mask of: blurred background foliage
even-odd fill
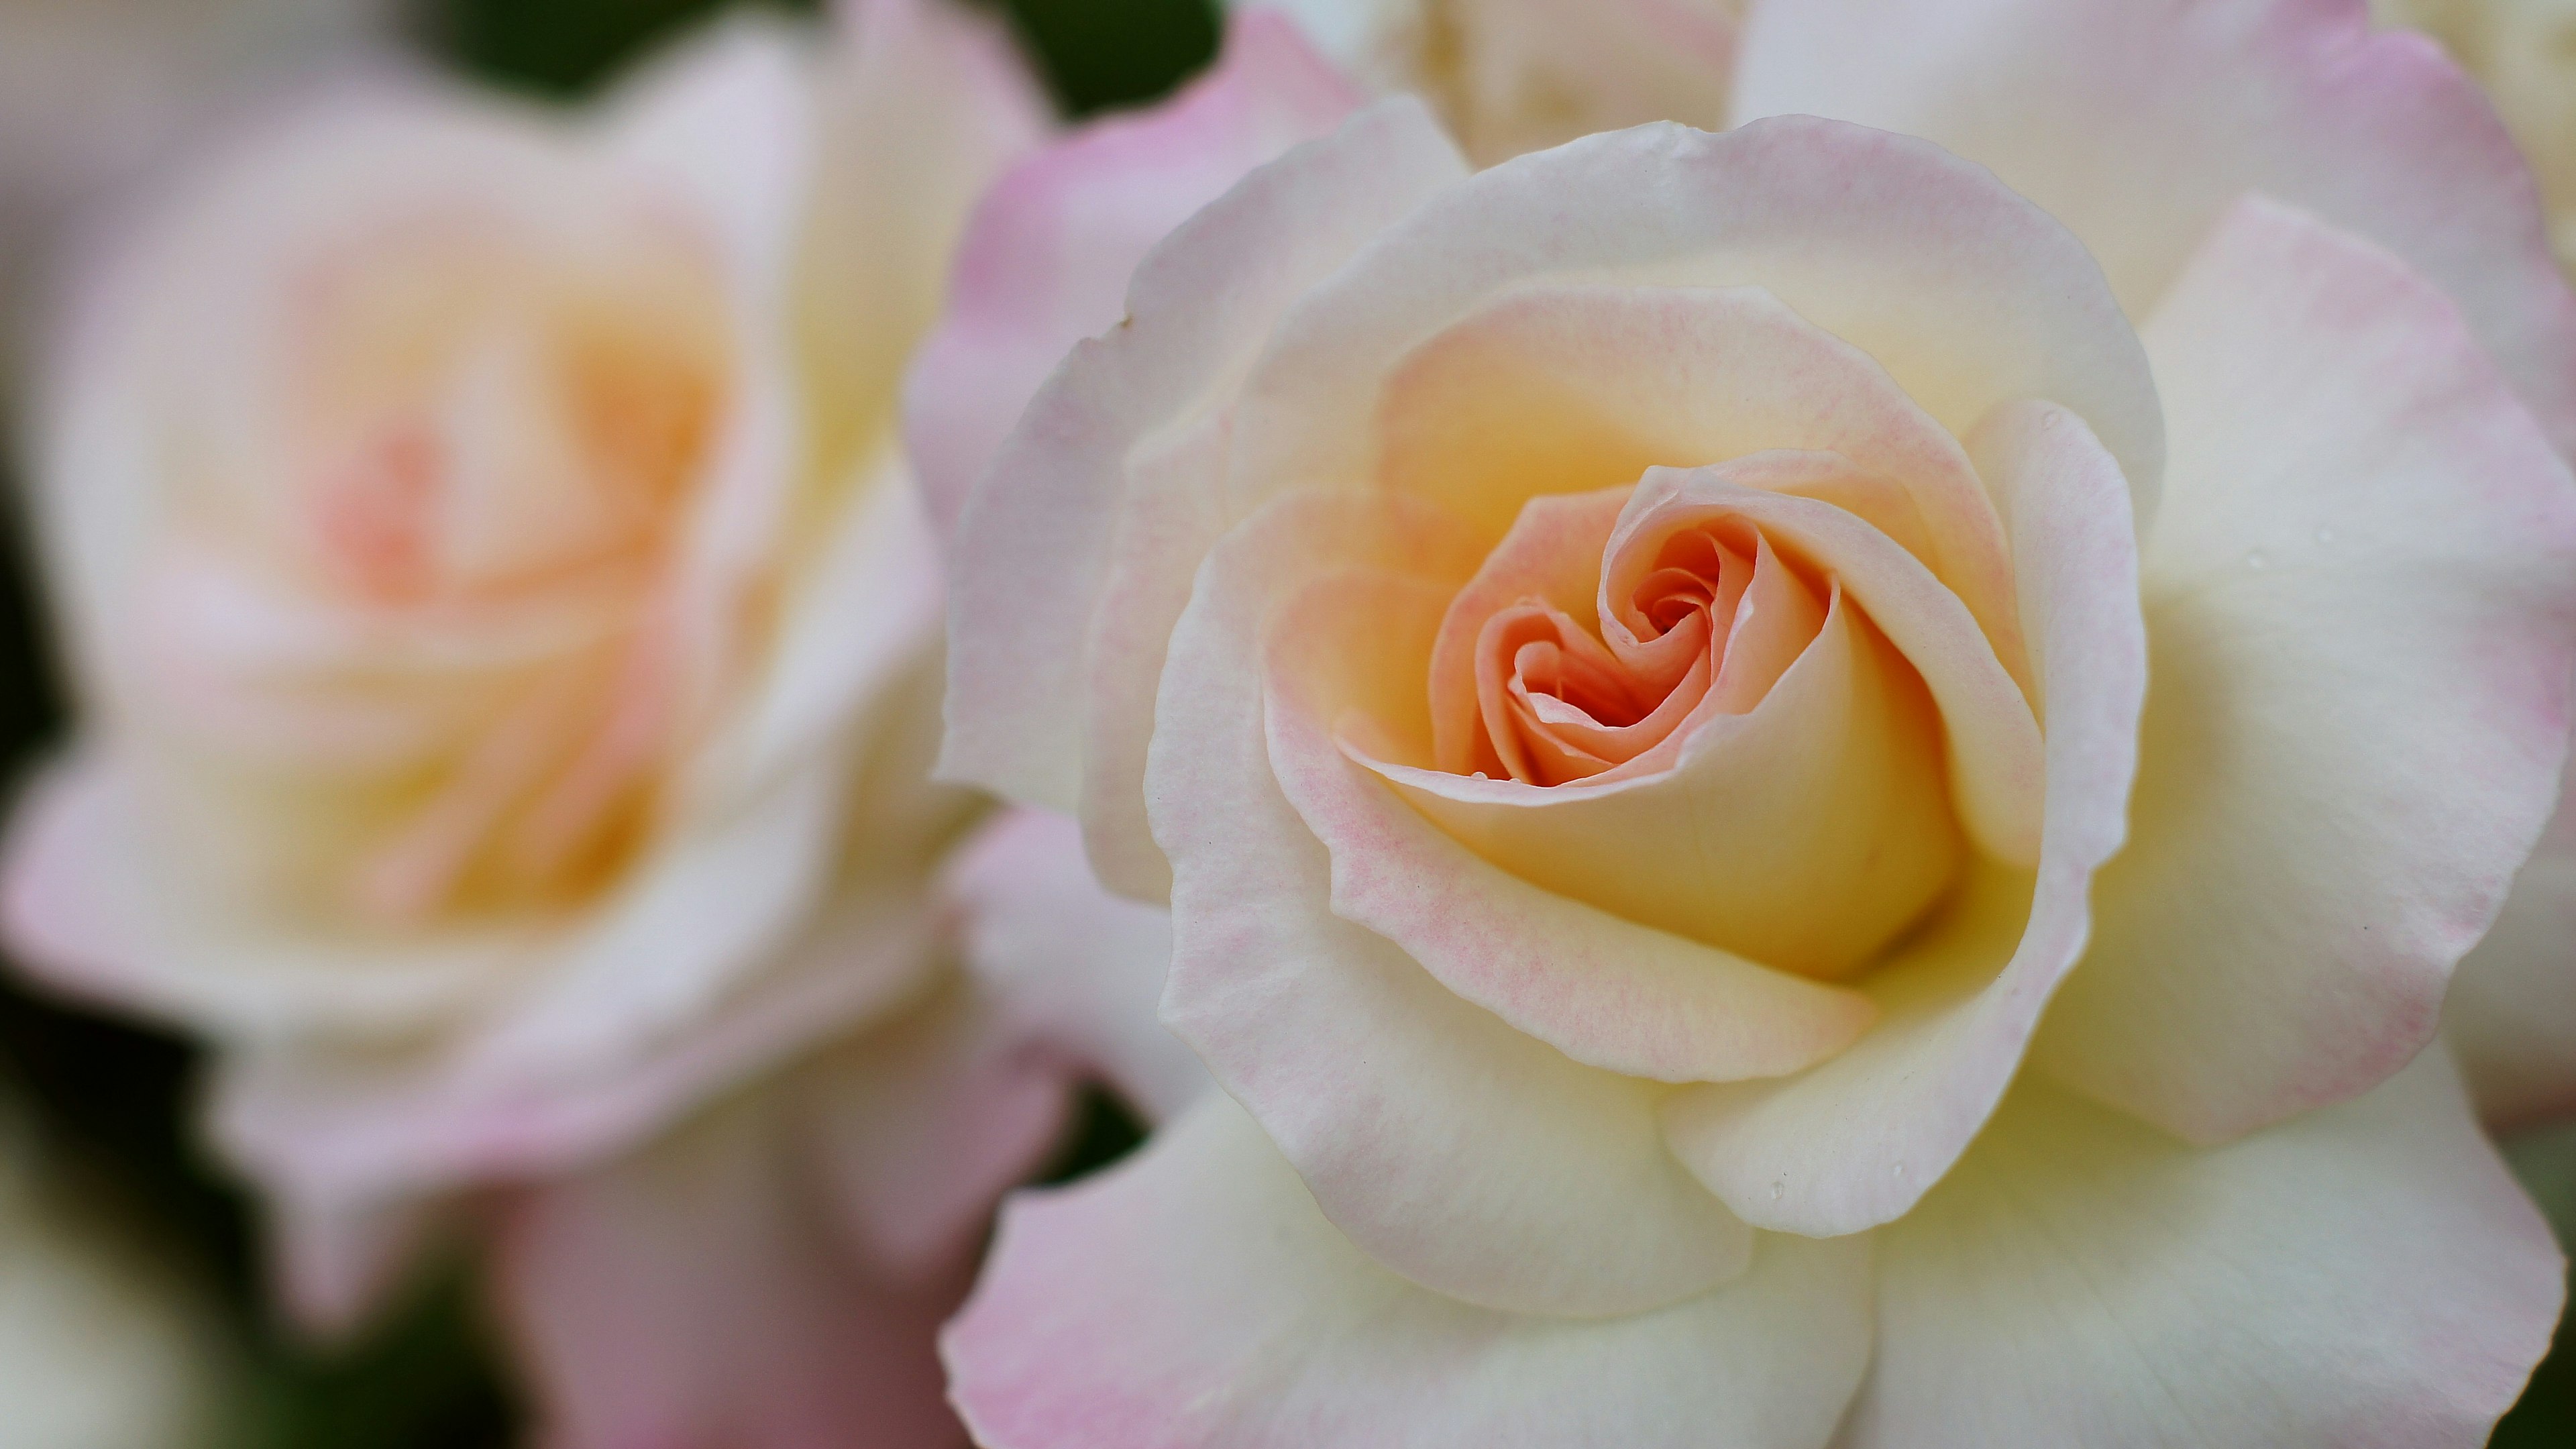
[[[205,1155],[195,1124],[196,1053],[179,1039],[67,1010],[0,983],[0,1071],[44,1110],[55,1146],[110,1186],[218,1288],[253,1364],[230,1449],[495,1449],[518,1442],[518,1399],[464,1264],[452,1261],[424,1270],[398,1309],[356,1343],[323,1352],[286,1332],[264,1302],[255,1213],[228,1175]],[[413,0],[410,24],[420,43],[463,73],[503,89],[564,101],[578,100],[657,45],[732,4],[810,13],[818,0]],[[1212,0],[997,0],[1070,115],[1152,101],[1205,64],[1216,48],[1220,22]],[[0,561],[0,771],[14,783],[60,734],[64,717],[21,537],[10,529]],[[2576,1442],[2576,1336],[2562,1330],[2559,1347],[2493,1441],[2501,1449],[2562,1449]],[[2563,1231],[2576,1227],[2576,1127],[2513,1145],[2510,1156]],[[1138,1127],[1106,1099],[1092,1097],[1052,1176],[1071,1177],[1116,1159],[1138,1141]]]

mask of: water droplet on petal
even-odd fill
[[[2318,543],[2322,545],[2331,545],[2336,541],[2336,532],[2331,526],[2322,526],[2317,529],[2315,536]]]
[[[2053,409],[2043,413],[2039,426],[2044,430],[2051,430],[2057,427],[2060,419],[2060,413]]]
[[[1484,781],[1489,779],[1488,773],[1480,770],[1473,773],[1472,778],[1479,781]]]
[[[1775,1180],[1770,1186],[1770,1195],[1775,1201],[1783,1195],[1785,1184],[1781,1181]]]
[[[1906,1175],[1907,1170],[1906,1165],[1901,1161],[1897,1161],[1892,1168],[1892,1176],[1901,1181]]]
[[[2248,552],[2245,557],[2246,566],[2251,569],[2260,570],[2266,568],[2269,562],[2267,554],[2263,550],[2257,549]]]

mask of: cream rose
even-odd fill
[[[763,1395],[619,1363],[716,1440],[841,1413],[885,1358],[926,1423],[942,1421],[922,1304],[954,1293],[991,1201],[1054,1143],[1069,1067],[963,976],[933,881],[981,805],[922,779],[937,737],[939,565],[893,425],[900,364],[937,308],[948,253],[975,191],[1042,128],[1035,92],[989,24],[935,4],[880,0],[854,12],[847,43],[747,21],[692,42],[591,111],[565,117],[436,89],[360,92],[286,122],[198,173],[91,282],[58,365],[36,503],[83,716],[77,740],[20,807],[6,881],[14,943],[51,982],[193,1026],[217,1043],[216,1135],[272,1195],[291,1303],[325,1325],[360,1312],[425,1224],[466,1189],[503,1183],[505,1302],[538,1321],[645,1275],[658,1164],[714,1136],[739,1170],[688,1189],[732,1196],[688,1250],[727,1294],[622,1323],[669,1346],[724,1331],[739,1355],[792,1335],[806,1297],[771,1298],[763,1223],[834,1216],[858,1259],[834,1319],[871,1354],[834,1363],[769,1354]],[[911,1173],[871,1165],[798,1187],[771,1166],[803,1140],[902,1145],[907,1123],[944,1123],[978,1144]],[[532,1329],[539,1378],[565,1444],[618,1441],[594,1361]],[[661,1147],[642,1144],[710,1098],[797,1062],[755,1105]]]
[[[988,1445],[1619,1444],[2479,1443],[2549,1341],[2562,1262],[2468,1107],[2434,1032],[2446,984],[2542,828],[2565,751],[2576,640],[2576,307],[2548,258],[2521,160],[2467,82],[2418,39],[2370,36],[2361,4],[1806,0],[1749,17],[1727,134],[1649,125],[1473,171],[1422,105],[1391,101],[1253,173],[1145,255],[1115,327],[1071,352],[957,512],[946,768],[1025,800],[1080,810],[1095,867],[1123,892],[1170,902],[1176,944],[1161,1014],[1226,1088],[1122,1172],[1018,1208],[948,1350],[959,1404]],[[958,368],[914,381],[916,431],[938,429]]]

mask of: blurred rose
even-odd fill
[[[50,402],[37,508],[83,711],[75,746],[21,806],[6,885],[16,944],[50,981],[193,1025],[223,1047],[213,1106],[219,1138],[273,1195],[291,1301],[322,1325],[358,1314],[445,1200],[476,1183],[561,1184],[502,1194],[504,1288],[565,1444],[620,1444],[639,1403],[695,1428],[676,1444],[795,1443],[863,1403],[888,1432],[944,1424],[924,1326],[959,1285],[991,1202],[1056,1141],[1069,1063],[1001,993],[964,980],[931,884],[978,810],[974,796],[924,782],[938,730],[940,568],[892,422],[901,363],[932,316],[969,199],[1041,126],[1038,100],[997,30],[927,0],[881,0],[827,51],[785,26],[731,25],[659,63],[591,113],[564,117],[432,89],[345,95],[198,174],[84,289]],[[851,1276],[767,1253],[826,1220],[849,1222]],[[818,1298],[865,1363],[782,1346]],[[661,1357],[760,1364],[755,1378],[656,1375]],[[785,1072],[664,1144],[641,1146],[685,1113]],[[794,1143],[830,1143],[848,1170],[812,1167]]]
[[[301,69],[354,53],[376,39],[395,7],[390,0],[12,0],[0,9],[0,328],[16,328],[30,284],[66,217],[98,205],[185,144],[195,130],[222,118]],[[15,362],[19,339],[12,334],[0,348],[0,376]]]
[[[2488,936],[2462,962],[2446,1008],[2447,1030],[2471,1067],[2470,1083],[2490,1123],[2508,1129],[2576,1116],[2576,795],[2562,796],[2560,809]],[[2485,87],[2532,164],[2561,266],[2576,265],[2576,4],[2566,0],[2376,0],[2382,19],[2427,28]]]
[[[215,1316],[195,1285],[127,1233],[109,1206],[40,1148],[29,1123],[11,1103],[0,1103],[0,1405],[0,1449],[183,1449],[214,1445],[232,1363]]]
[[[968,269],[908,398],[919,449],[996,457],[955,515],[947,767],[1024,800],[1078,810],[1103,878],[1174,913],[1166,1018],[1227,1088],[1126,1170],[1017,1210],[949,1349],[960,1404],[990,1445],[1284,1446],[1355,1437],[1419,1444],[2475,1444],[2514,1397],[2558,1313],[2561,1261],[2469,1111],[2433,1033],[2447,982],[2540,832],[2565,751],[2576,640],[2576,309],[2546,252],[2521,161],[2471,87],[2418,39],[2369,37],[2360,0],[2143,8],[2118,0],[1803,0],[1752,14],[1734,94],[1733,133],[1655,125],[1472,171],[1422,107],[1391,102],[1253,172],[1143,256],[1114,327],[1077,347],[998,446],[946,399],[1045,326],[1097,306],[1097,268],[1012,284]],[[1163,198],[1130,160],[1060,149],[1020,167],[1066,195]],[[1236,154],[1227,136],[1172,128],[1156,175]]]
[[[1418,92],[1437,109],[1465,154],[1481,165],[1592,133],[1663,118],[1716,128],[1725,121],[1727,88],[1744,0],[1613,0],[1589,5],[1553,0],[1251,0],[1292,15],[1324,50],[1359,80],[1381,90]]]

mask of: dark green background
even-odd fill
[[[517,1406],[463,1265],[450,1262],[425,1271],[394,1318],[351,1349],[327,1357],[302,1350],[280,1331],[262,1300],[250,1211],[238,1189],[201,1152],[192,1122],[196,1057],[182,1041],[53,1007],[0,985],[0,1064],[44,1110],[52,1139],[79,1171],[96,1178],[140,1222],[217,1285],[254,1362],[231,1449],[482,1449],[514,1443]],[[425,0],[412,19],[422,43],[485,82],[539,95],[572,99],[727,0]],[[1012,0],[1005,9],[1067,109],[1077,114],[1152,99],[1207,61],[1219,26],[1207,0]],[[13,550],[0,566],[0,769],[15,780],[63,727],[60,706],[22,556]],[[2524,1401],[2493,1441],[2510,1449],[2563,1449],[2576,1442],[2576,1355],[2562,1332],[2562,1351],[2543,1365]],[[1135,1142],[1135,1127],[1110,1104],[1094,1098],[1053,1176],[1069,1176],[1112,1160]],[[2576,1138],[2516,1156],[2563,1226],[2576,1223]],[[810,0],[745,0],[811,10]]]

